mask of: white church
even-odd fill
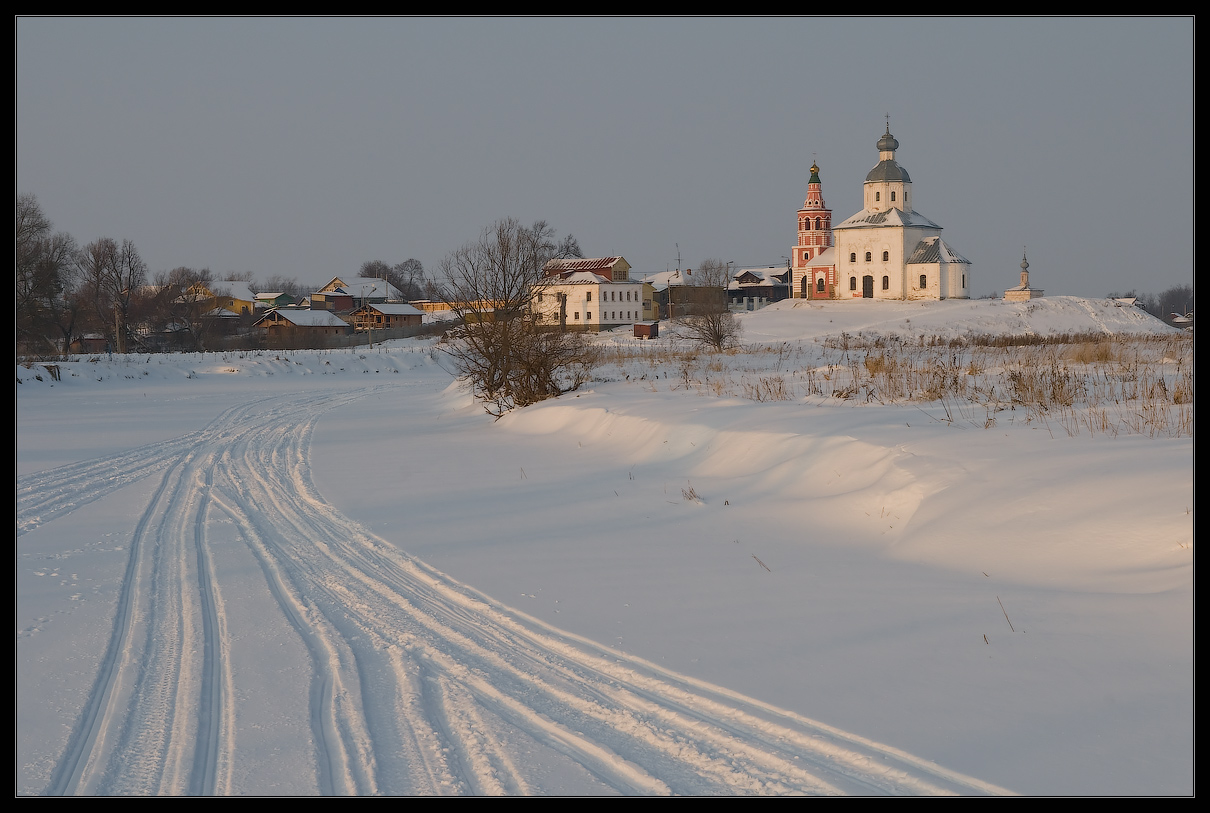
[[[862,210],[833,227],[830,212],[822,197],[818,165],[812,164],[807,197],[798,214],[798,242],[793,248],[791,266],[791,296],[795,298],[822,299],[871,298],[896,300],[968,298],[971,286],[970,262],[952,249],[940,236],[942,227],[912,209],[912,187],[909,173],[894,160],[899,143],[889,132],[889,123],[885,134],[878,140],[879,162],[865,177]]]

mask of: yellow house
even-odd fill
[[[195,283],[182,295],[182,299],[194,302],[209,300],[207,311],[218,309],[225,310],[238,315],[252,314],[255,309],[255,296],[244,282],[221,281],[211,284],[218,292],[200,283]]]

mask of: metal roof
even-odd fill
[[[922,240],[917,246],[905,264],[932,264],[941,262],[970,264],[970,261],[961,256],[950,247],[938,236],[934,236]]]
[[[898,165],[894,159],[881,160],[867,175],[866,182],[880,182],[901,181],[909,184],[911,180],[906,170]]]
[[[874,212],[866,210],[859,212],[837,225],[833,226],[833,230],[849,228],[864,228],[889,226],[922,227],[941,229],[939,225],[915,211],[907,212],[896,208],[892,208],[884,211]]]
[[[401,303],[370,303],[364,306],[364,309],[376,311],[385,315],[424,315],[422,311],[409,304]],[[356,310],[362,310],[361,307]]]
[[[273,318],[274,314],[283,319],[299,326],[322,326],[347,327],[348,323],[329,311],[321,311],[294,309],[273,309],[255,323],[258,325],[268,319]]]
[[[598,258],[558,258],[548,261],[543,268],[544,272],[549,275],[557,273],[585,271],[595,272],[605,270],[612,271],[613,266],[620,262],[626,262],[622,256],[611,256]],[[629,263],[625,264],[629,267]]]

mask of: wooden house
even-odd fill
[[[356,331],[419,327],[423,319],[423,312],[409,304],[397,303],[381,303],[379,304],[368,304],[354,309],[350,314]]]

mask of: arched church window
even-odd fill
[[[817,217],[815,220],[815,229],[818,230],[821,228],[821,222],[820,218]]]
[[[964,288],[966,287],[965,280],[965,274],[963,274],[962,277],[962,287]]]
[[[806,220],[800,223],[800,230],[810,230],[811,226],[810,219],[806,219]]]
[[[889,260],[889,251],[884,251],[882,254],[882,261],[884,262],[888,262]]]
[[[857,260],[857,256],[855,252],[854,252],[850,254],[850,262],[854,264]]]
[[[825,281],[822,277],[817,280],[816,285],[816,291],[820,293],[825,292]]]
[[[849,286],[851,291],[855,291],[857,288],[857,280],[855,276],[851,276],[850,279],[850,284]]]
[[[867,263],[872,261],[872,253],[870,252],[866,252],[865,255],[865,260]]]
[[[875,198],[876,202],[880,201],[880,192],[876,191],[875,196]]]
[[[882,278],[882,290],[889,290],[889,276],[884,275]]]
[[[922,290],[927,287],[927,275],[921,274],[919,281],[919,286]]]
[[[890,195],[890,199],[892,202],[896,200],[896,193],[895,191],[891,191]]]

